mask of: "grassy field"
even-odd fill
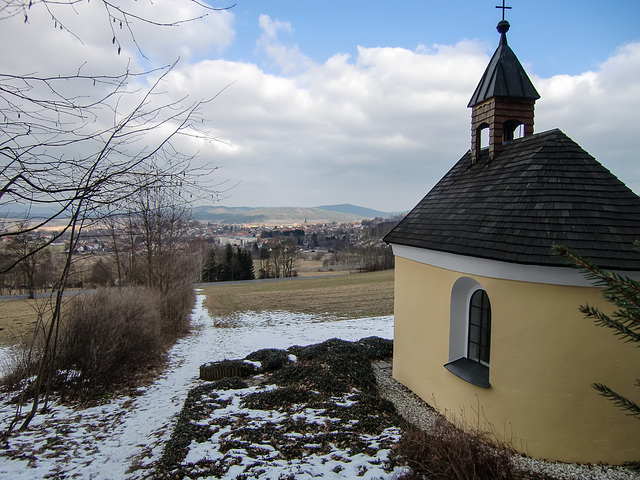
[[[308,252],[300,255],[296,267],[299,277],[308,277],[334,275],[342,275],[346,273],[350,273],[348,269],[344,266],[340,267],[332,266],[325,267],[323,262],[327,259],[331,259],[332,255],[330,254],[321,254]],[[259,266],[256,266],[256,271],[258,271]]]
[[[393,269],[388,271],[358,274],[344,274],[321,278],[300,278],[243,284],[212,285],[203,288],[203,293],[207,295],[206,305],[212,317],[227,317],[235,312],[250,311],[267,311],[284,310],[299,313],[331,314],[341,318],[358,318],[393,314]],[[0,301],[0,345],[11,345],[32,332],[37,316],[37,309],[44,301],[17,299]],[[321,263],[315,264],[309,260],[306,272],[301,273],[306,276],[321,275],[317,270]],[[332,275],[338,272],[327,272]]]
[[[0,300],[0,345],[14,345],[27,336],[31,338],[40,311],[45,322],[51,317],[52,309],[52,303],[50,297],[35,299],[20,299]],[[71,300],[71,295],[67,295],[63,300],[62,308],[64,313],[65,308]],[[68,293],[72,293],[73,289],[68,289]]]
[[[336,276],[325,278],[306,278],[239,284],[212,285],[204,287],[202,293],[208,295],[205,304],[212,317],[227,317],[235,312],[250,311],[270,311],[283,310],[293,312],[317,314],[327,313],[343,318],[358,318],[393,314],[393,287],[394,273],[392,269],[388,271]]]
[[[15,300],[10,300],[0,301],[0,345],[11,345],[16,343],[26,335],[32,332],[38,316],[37,311],[43,301],[20,299]]]

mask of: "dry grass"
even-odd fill
[[[332,257],[331,254],[320,255],[314,252],[310,252],[308,253],[304,253],[300,256],[296,266],[296,269],[299,277],[309,277],[335,275],[342,275],[348,272],[348,270],[335,268],[335,266],[331,267],[324,267],[324,260]]]
[[[32,334],[38,315],[38,310],[42,304],[42,300],[13,299],[0,301],[0,344],[5,345],[13,345],[17,343],[28,334]]]
[[[343,275],[351,272],[344,266],[337,267],[336,265],[325,267],[324,264],[325,259],[329,259],[333,256],[327,253],[305,252],[300,254],[295,267],[298,277],[313,277],[324,276]],[[254,260],[254,271],[258,273],[260,266],[260,260]]]
[[[250,311],[271,311],[284,310],[298,313],[321,314],[330,314],[343,318],[360,318],[393,314],[393,286],[394,274],[393,270],[378,272],[334,276],[326,278],[298,278],[276,281],[236,284],[212,285],[203,288],[203,293],[207,295],[205,305],[213,317],[227,317],[237,312]]]
[[[207,296],[206,305],[212,316],[222,317],[231,315],[235,312],[248,311],[263,311],[286,310],[294,312],[317,314],[329,313],[341,317],[358,318],[393,314],[393,270],[388,271],[348,275],[343,274],[327,278],[303,278],[232,285],[215,285],[204,287],[204,292]],[[45,300],[16,299],[0,301],[0,345],[14,345],[27,334],[32,334],[37,317],[37,309]],[[319,268],[321,263],[309,260],[301,263],[309,263],[307,272],[313,275],[315,268]]]
[[[411,471],[400,477],[400,480],[418,480],[423,478],[449,480],[510,480],[520,478],[516,473],[510,461],[513,452],[508,444],[494,444],[481,432],[466,433],[439,416],[430,431],[413,428],[406,429],[396,449],[396,453],[407,463]]]

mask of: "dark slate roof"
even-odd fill
[[[574,249],[603,268],[617,270],[640,270],[640,255],[632,245],[640,236],[640,198],[564,133],[557,129],[508,142],[499,156],[489,164],[487,149],[483,150],[477,163],[471,166],[471,153],[467,152],[422,200],[385,238],[385,242],[469,256],[521,264],[552,266],[566,265],[562,258],[554,256],[549,247],[553,244],[562,244]]]
[[[484,73],[467,107],[472,107],[490,98],[499,96],[504,97],[520,98],[538,100],[540,96],[516,56],[507,43],[506,34],[509,23],[505,22],[506,28],[501,34],[500,43]],[[501,24],[497,27],[501,31]]]

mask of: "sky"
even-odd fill
[[[503,16],[496,0],[407,1],[400,2],[362,1],[240,0],[227,11],[206,11],[188,0],[150,2],[146,0],[134,3],[137,13],[161,22],[206,14],[205,18],[170,28],[131,21],[138,49],[125,32],[117,32],[122,52],[118,55],[103,4],[97,1],[55,6],[69,31],[58,29],[42,4],[35,3],[25,16],[1,17],[0,41],[9,46],[0,58],[0,72],[68,73],[79,70],[114,74],[125,70],[142,71],[180,61],[162,82],[164,101],[212,99],[200,112],[214,141],[197,138],[183,139],[178,146],[186,152],[199,154],[197,162],[219,167],[212,175],[223,194],[220,206],[310,206],[349,203],[388,212],[406,211],[414,206],[470,147],[470,109],[466,106],[500,39],[494,27]],[[635,144],[640,123],[640,1],[605,2],[592,0],[511,0],[504,15],[511,25],[507,39],[542,97],[536,104],[535,132],[559,128],[639,194],[640,168]],[[154,76],[138,79],[140,91],[150,86]]]

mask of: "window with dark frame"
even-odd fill
[[[477,290],[472,295],[469,306],[469,321],[468,344],[467,357],[472,360],[482,365],[489,366],[490,346],[491,320],[491,307],[487,293],[483,290]]]
[[[455,282],[452,289],[450,317],[450,350],[449,355],[450,361],[444,365],[447,370],[462,379],[476,386],[486,388],[492,387],[489,381],[489,369],[491,322],[491,308],[488,296],[479,283],[468,277],[462,277]]]

